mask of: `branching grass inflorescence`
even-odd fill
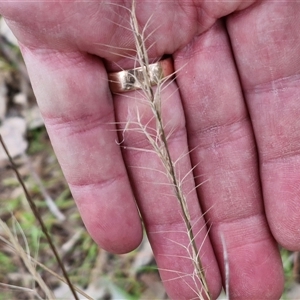
[[[158,156],[163,166],[180,207],[190,245],[190,247],[185,248],[190,252],[189,255],[193,263],[194,273],[190,275],[199,279],[200,286],[197,286],[197,294],[199,299],[203,299],[203,293],[207,299],[211,299],[203,267],[199,255],[199,250],[195,241],[195,236],[187,203],[186,195],[184,194],[182,186],[183,180],[178,177],[175,167],[176,163],[172,160],[169,149],[168,142],[168,136],[164,130],[165,126],[163,122],[161,104],[161,93],[163,85],[172,76],[162,79],[157,77],[157,87],[154,89],[151,84],[153,80],[151,73],[147,49],[145,43],[144,30],[140,31],[135,11],[136,2],[133,0],[130,18],[130,23],[134,36],[137,55],[137,60],[142,69],[142,79],[134,74],[131,76],[135,76],[134,80],[138,81],[147,102],[150,106],[155,122],[154,134],[152,129],[148,128],[147,124],[142,125],[141,118],[137,111],[137,123],[140,131],[144,134],[151,145],[154,151]]]

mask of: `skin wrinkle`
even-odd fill
[[[170,216],[169,220],[168,221],[161,219],[161,221],[150,224],[147,225],[147,228],[148,234],[155,234],[168,232],[165,230],[161,230],[162,228],[166,228],[166,226],[171,229],[169,232],[176,233],[184,233],[185,237],[188,235],[182,226],[182,218],[178,218],[178,205],[175,198],[174,199],[174,203],[176,203],[176,205],[172,205],[174,206],[167,212]],[[199,221],[203,218],[201,216],[199,219],[197,212],[193,213],[193,211],[191,211],[191,223],[193,224],[197,224],[202,222]],[[202,227],[203,231],[207,229]],[[170,217],[174,216],[174,219]]]
[[[100,127],[107,131],[111,131],[115,130],[114,125],[108,122],[112,119],[114,115],[113,111],[107,114],[108,115],[103,116],[98,113],[86,115],[76,119],[71,120],[71,119],[65,116],[58,117],[54,118],[50,118],[46,115],[43,116],[45,122],[47,126],[47,128],[53,132],[64,130],[65,132],[65,137],[70,137],[73,135],[77,135],[84,134],[90,131],[98,130]]]
[[[293,159],[294,161],[294,158],[300,157],[300,145],[296,150],[294,147],[290,146],[291,147],[287,147],[287,151],[284,147],[283,150],[285,151],[282,151],[279,153],[270,157],[266,157],[268,156],[264,153],[263,154],[264,158],[261,161],[261,166],[264,167],[267,165],[271,164],[275,164],[278,165],[282,163],[286,163],[290,160],[288,159]],[[299,162],[300,160],[298,159],[295,161]],[[288,149],[291,148],[293,149]]]
[[[270,167],[271,169],[273,164],[273,167],[276,166],[280,167],[280,165],[285,166],[289,166],[289,168],[293,170],[294,174],[295,173],[298,171],[298,167],[295,167],[294,164],[298,165],[299,162],[300,164],[300,153],[295,153],[287,155],[286,155],[282,157],[275,157],[272,159],[265,160],[261,163],[262,167],[268,167],[270,164]],[[293,159],[294,163],[292,164],[290,164],[290,160]]]
[[[193,47],[193,44],[197,42],[201,36],[195,36],[191,42],[187,44],[188,45],[176,53],[176,59],[181,59],[183,58],[187,60],[187,59],[192,58],[196,55],[200,53],[204,55],[205,53],[209,54],[213,52],[218,52],[215,50],[217,50],[221,52],[225,50],[226,49],[227,51],[227,47],[222,43],[216,44],[211,44],[209,40],[208,40],[197,47]],[[219,61],[215,61],[216,65],[219,64]],[[203,76],[210,76],[207,74],[203,74]]]
[[[114,176],[110,177],[100,180],[99,179],[94,177],[88,178],[85,181],[81,179],[80,180],[76,179],[70,180],[69,184],[72,188],[74,190],[78,189],[82,189],[84,192],[84,189],[88,189],[92,188],[103,189],[109,187],[113,185],[117,182],[125,179],[127,177],[123,174],[121,173],[119,174],[114,174]]]
[[[241,221],[243,222],[256,224],[256,218],[260,219],[260,222],[263,221],[265,222],[263,211],[259,210],[259,211],[253,213],[246,216],[238,216],[237,218],[233,219],[224,219],[224,223],[222,218],[222,221],[214,220],[214,227],[224,226],[225,227],[229,225],[230,226],[236,228],[235,232],[231,232],[232,236],[238,236],[243,234],[244,234],[244,228],[241,226],[235,226],[235,224],[239,224]],[[257,233],[253,233],[251,238],[255,239],[255,242],[260,242],[254,237],[256,237]],[[268,232],[263,229],[264,227],[260,226],[257,226],[257,230],[261,230],[264,232]],[[245,241],[243,239],[240,246],[243,246]],[[216,241],[221,244],[221,240]],[[240,233],[237,235],[237,231],[238,232]],[[250,242],[253,243],[253,241]]]
[[[298,73],[286,76],[281,78],[275,79],[273,79],[268,82],[266,82],[244,89],[245,92],[251,94],[249,93],[258,94],[269,93],[275,91],[284,91],[289,88],[297,88],[300,80],[300,69]]]
[[[271,94],[265,96],[265,103],[261,104],[263,110],[267,102],[274,106],[272,111],[264,116],[264,119],[270,129],[266,132],[262,132],[262,137],[259,141],[259,149],[261,162],[263,165],[265,160],[280,159],[293,154],[298,155],[299,151],[299,144],[297,141],[300,123],[297,118],[295,122],[291,116],[297,116],[297,101],[292,102],[286,107],[284,99],[288,96],[293,99],[293,91],[285,90],[279,93],[275,96],[269,95]],[[286,128],[289,124],[289,135],[286,135]],[[259,96],[253,95],[253,100]]]
[[[249,120],[248,116],[245,117],[241,116],[237,116],[237,120],[225,120],[227,121],[219,124],[207,125],[207,127],[200,127],[190,130],[190,135],[191,139],[201,136],[201,139],[205,139],[205,135],[212,136],[216,136],[221,135],[220,133],[225,136],[227,136],[222,132],[234,133],[245,129],[245,123],[248,124]]]
[[[43,58],[43,61],[51,71],[59,73],[59,71],[68,68],[76,66],[84,71],[86,67],[86,60],[95,61],[101,60],[94,56],[87,53],[79,52],[76,50],[59,51],[51,49],[44,48],[28,47],[21,43],[19,43],[22,53],[26,54],[28,51],[32,55],[38,56]],[[107,82],[107,75],[105,79]]]

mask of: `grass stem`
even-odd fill
[[[156,130],[157,136],[153,137],[147,130],[147,126],[140,125],[143,132],[159,157],[163,165],[171,184],[174,188],[174,192],[180,206],[189,241],[191,246],[191,251],[190,255],[193,262],[194,272],[201,283],[201,287],[197,287],[199,294],[199,299],[203,299],[202,293],[203,291],[207,299],[211,299],[203,267],[199,255],[199,250],[196,244],[195,237],[192,226],[186,198],[183,191],[181,182],[176,174],[175,165],[171,157],[167,141],[167,136],[164,129],[161,108],[161,95],[160,97],[161,86],[165,81],[157,78],[158,85],[156,91],[152,88],[149,64],[149,60],[145,43],[144,31],[140,31],[135,11],[136,11],[136,1],[132,0],[132,6],[130,20],[131,27],[134,34],[138,62],[142,68],[143,76],[143,80],[139,82],[145,95],[146,99],[149,103],[156,123]],[[139,80],[139,78],[135,78],[135,80]]]

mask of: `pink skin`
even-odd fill
[[[212,227],[201,249],[201,255],[213,297],[217,297],[224,274],[223,248],[220,237],[224,237],[229,263],[230,299],[279,299],[283,285],[282,265],[275,241],[292,250],[300,250],[300,161],[299,156],[300,134],[299,74],[300,70],[300,4],[296,2],[204,1],[149,1],[137,5],[137,15],[141,25],[145,24],[154,11],[146,34],[153,32],[148,41],[149,45],[154,43],[149,55],[154,60],[165,54],[173,54],[175,70],[180,70],[176,80],[163,93],[163,113],[170,129],[175,130],[170,140],[171,154],[175,158],[190,149],[194,149],[189,156],[183,158],[176,168],[184,175],[192,165],[198,164],[193,173],[197,183],[206,182],[190,193],[188,199],[199,245],[205,237],[201,213],[208,211],[204,219]],[[122,6],[130,7],[131,0],[113,3],[97,1],[91,2],[21,2],[0,1],[0,10],[19,40],[37,98],[54,148],[88,231],[100,246],[112,252],[123,253],[134,249],[141,241],[142,229],[134,198],[139,206],[169,296],[173,299],[191,299],[196,296],[187,284],[193,285],[191,278],[179,276],[191,272],[191,265],[181,244],[187,244],[186,235],[179,232],[184,230],[177,204],[168,186],[156,184],[165,182],[165,177],[155,170],[161,169],[157,157],[150,153],[124,150],[122,155],[117,139],[114,122],[123,122],[136,112],[136,105],[146,121],[149,116],[149,109],[128,95],[112,96],[107,81],[107,71],[116,70],[115,61],[124,68],[130,68],[134,62],[128,59],[120,59],[120,55],[132,55],[134,46],[132,34],[128,29],[128,13]],[[126,133],[124,145],[149,148],[144,137],[136,133]],[[192,190],[195,184],[191,174],[183,184],[186,191]],[[136,92],[129,95],[138,98],[140,94]]]

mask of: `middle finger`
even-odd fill
[[[193,278],[193,268],[191,244],[183,218],[182,210],[174,192],[175,188],[173,183],[168,176],[164,163],[169,157],[160,154],[156,147],[161,148],[158,120],[151,108],[151,99],[147,98],[141,90],[124,94],[114,95],[116,118],[119,122],[120,139],[123,152],[123,156],[128,169],[136,199],[139,208],[151,243],[162,278],[169,295],[173,299],[193,299],[196,295],[194,291],[198,288],[195,283],[198,279]],[[184,114],[178,89],[175,81],[167,81],[161,90],[160,97],[164,133],[167,137],[167,144],[177,177],[185,194],[196,243],[200,252],[199,256],[203,264],[211,293],[216,297],[220,289],[220,277],[218,267],[208,238],[204,219],[199,205],[194,183],[187,140]],[[146,135],[151,135],[156,145],[152,145]],[[153,91],[159,91],[155,87]]]

